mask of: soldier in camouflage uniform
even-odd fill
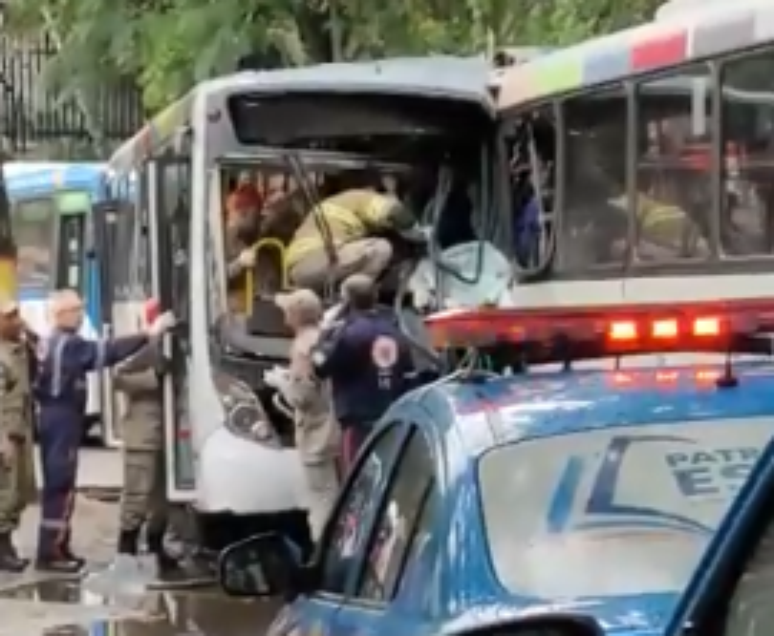
[[[22,572],[30,561],[19,557],[13,544],[11,536],[19,527],[21,516],[27,505],[33,501],[36,493],[33,452],[33,417],[30,376],[30,351],[23,337],[24,328],[16,302],[0,301],[0,571]]]
[[[158,343],[150,343],[132,357],[115,368],[115,388],[126,396],[126,410],[122,423],[124,486],[121,499],[119,553],[137,555],[139,535],[146,522],[146,534],[149,550],[156,556],[160,571],[168,572],[176,568],[177,564],[164,550],[163,541],[168,524],[163,443],[163,420],[161,391],[162,355]]]
[[[119,554],[137,555],[139,535],[144,525],[148,551],[155,556],[160,578],[165,581],[178,581],[182,583],[211,577],[194,560],[181,565],[164,547],[164,538],[170,524],[170,506],[167,499],[162,394],[162,376],[167,364],[158,342],[151,342],[131,358],[116,367],[115,380],[116,390],[123,392],[126,398],[126,409],[122,422],[124,485],[121,500],[120,519]]]

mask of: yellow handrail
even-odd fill
[[[288,269],[286,265],[286,248],[283,242],[275,238],[264,238],[255,243],[251,248],[255,255],[257,261],[259,252],[268,248],[274,249],[278,252],[281,271],[281,278],[280,282],[282,290],[286,290],[290,287],[288,276]],[[246,302],[245,306],[248,314],[252,312],[253,301],[255,294],[256,283],[255,278],[255,268],[251,268],[246,274],[245,290],[246,298]]]

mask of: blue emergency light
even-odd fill
[[[569,356],[579,358],[677,351],[771,351],[770,341],[759,337],[766,333],[774,333],[774,299],[759,298],[727,301],[704,301],[677,306],[669,303],[615,305],[600,307],[580,306],[542,309],[486,308],[444,311],[426,317],[425,323],[432,345],[437,349],[489,348],[501,345],[515,345],[529,353],[528,358],[543,361],[565,359]]]

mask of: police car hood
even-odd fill
[[[626,596],[553,601],[536,599],[485,605],[472,607],[446,623],[441,631],[443,635],[475,634],[475,630],[494,625],[503,625],[530,617],[549,616],[554,614],[587,616],[595,619],[606,634],[626,634],[630,636],[652,636],[664,634],[680,598],[680,593],[666,592]]]

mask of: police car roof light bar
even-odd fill
[[[620,305],[590,307],[586,306],[540,309],[488,308],[444,311],[428,316],[424,321],[431,341],[436,349],[482,348],[505,344],[520,345],[533,350],[542,349],[538,358],[547,358],[545,349],[561,343],[563,352],[580,349],[586,356],[619,355],[666,351],[731,351],[738,339],[753,338],[767,332],[774,332],[774,298],[725,301],[709,301],[678,305],[663,303]]]

